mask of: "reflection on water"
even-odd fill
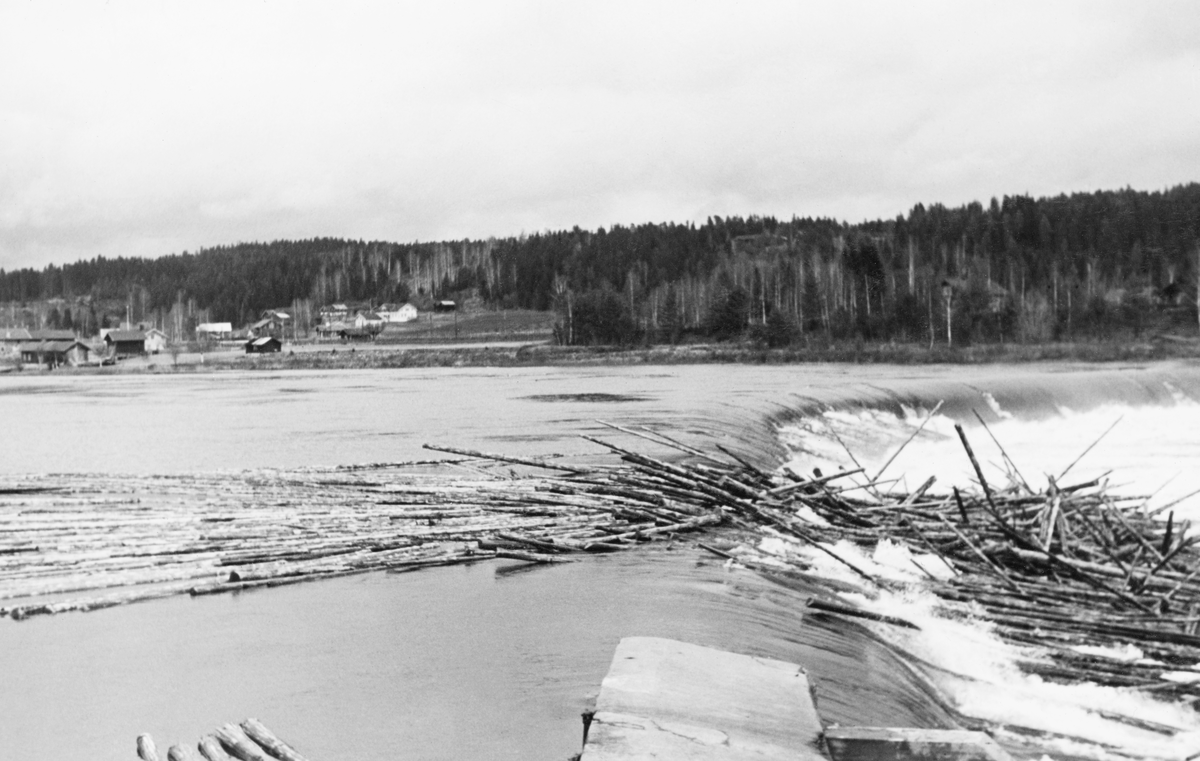
[[[803,617],[803,595],[707,559],[692,547],[678,547],[585,559],[581,562],[506,576],[495,562],[401,574],[377,574],[232,596],[180,599],[0,626],[0,668],[5,707],[0,719],[6,758],[69,757],[128,760],[137,734],[149,731],[162,747],[178,741],[192,742],[225,721],[257,716],[314,759],[566,759],[581,743],[580,714],[596,694],[619,638],[634,634],[667,637],[804,664],[815,678],[824,718],[845,723],[945,726],[945,720],[895,668],[886,650],[842,624]]]

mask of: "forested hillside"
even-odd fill
[[[62,298],[59,320],[82,327],[102,319],[93,305],[107,301],[125,304],[128,315],[185,331],[185,317],[245,323],[266,308],[290,306],[308,320],[319,305],[336,301],[377,302],[438,298],[475,299],[484,306],[559,310],[562,340],[575,343],[677,340],[685,335],[734,336],[749,331],[772,344],[808,338],[883,340],[945,340],[948,312],[955,341],[1044,340],[1117,336],[1167,322],[1194,324],[1200,238],[1200,183],[1157,192],[1119,190],[1035,199],[1020,195],[953,208],[920,205],[895,219],[849,224],[829,219],[713,216],[703,224],[650,224],[542,232],[513,238],[408,244],[327,239],[237,244],[150,259],[102,257],[42,270],[0,271],[0,301],[10,305],[0,320],[19,314],[11,305]]]

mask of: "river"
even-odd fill
[[[222,723],[255,715],[317,761],[337,759],[565,759],[580,748],[580,714],[597,690],[617,641],[625,635],[658,635],[802,663],[816,679],[823,716],[842,723],[941,726],[949,721],[883,645],[863,630],[802,615],[803,590],[784,589],[680,544],[513,574],[501,563],[354,577],[232,596],[183,598],[25,621],[0,620],[0,745],[7,760],[53,755],[132,760],[134,736],[149,731],[161,745],[194,740]],[[1000,460],[972,412],[979,412],[1028,479],[1062,470],[1119,417],[1121,421],[1070,473],[1084,479],[1114,468],[1128,488],[1153,492],[1162,505],[1200,486],[1189,467],[1200,447],[1200,372],[1183,362],[1151,366],[917,367],[691,365],[666,367],[468,369],[96,376],[0,376],[1,477],[37,473],[172,473],[350,464],[431,457],[422,442],[512,453],[594,460],[598,448],[577,434],[612,435],[595,420],[653,426],[701,446],[724,443],[771,465],[838,467],[848,462],[842,441],[872,470],[881,466],[940,400],[941,410],[888,470],[911,480],[932,471],[949,483],[966,477],[951,425],[964,422],[986,463]],[[1194,514],[1191,500],[1183,500],[1180,515]]]

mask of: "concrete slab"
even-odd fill
[[[907,761],[935,759],[939,761],[1011,761],[1011,757],[985,733],[965,730],[945,730],[904,728],[842,727],[826,729],[825,737],[828,750],[834,761]]]
[[[736,761],[740,759],[806,761],[825,760],[821,747],[821,727],[805,672],[796,664],[736,654],[666,639],[633,636],[622,640],[601,688],[581,761],[633,761],[641,759],[693,759],[697,761]]]

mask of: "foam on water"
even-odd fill
[[[1200,497],[1187,496],[1200,488],[1200,470],[1190,466],[1200,451],[1200,404],[1171,383],[1164,383],[1159,405],[1104,402],[1079,411],[1059,402],[1055,415],[1025,416],[1003,408],[992,393],[980,389],[976,405],[957,400],[958,421],[946,414],[931,414],[937,402],[879,408],[831,408],[788,421],[779,432],[793,455],[788,467],[804,474],[816,467],[825,472],[862,467],[868,476],[881,472],[896,480],[890,488],[910,491],[933,475],[942,490],[976,480],[953,426],[963,424],[989,483],[1005,484],[1018,473],[1035,489],[1044,489],[1050,476],[1067,484],[1105,478],[1116,493],[1147,495],[1150,509],[1174,504],[1177,519],[1200,519]],[[1136,690],[1087,684],[1062,685],[1020,672],[1018,662],[1045,658],[1040,649],[1003,643],[972,605],[951,605],[924,591],[922,567],[938,576],[945,570],[939,559],[917,555],[884,539],[870,554],[844,540],[831,549],[871,575],[906,583],[903,592],[866,590],[862,594],[840,593],[853,605],[915,623],[919,632],[881,624],[867,625],[916,665],[962,713],[997,724],[1024,727],[1069,736],[1049,743],[1050,755],[1104,759],[1127,757],[1184,759],[1200,750],[1200,718],[1190,706],[1164,702]],[[821,575],[858,586],[862,580],[829,556],[780,536],[764,540],[759,550],[779,556],[800,555]],[[1148,663],[1139,649],[1128,644],[1105,652],[1087,649],[1092,655]],[[1114,714],[1175,727],[1181,731],[1172,737],[1109,718]],[[1163,668],[1162,679],[1192,682],[1199,675]],[[991,436],[971,413],[972,407],[987,421]],[[902,445],[924,423],[924,428],[892,459]]]
[[[883,470],[889,489],[912,491],[932,475],[942,488],[974,482],[975,474],[955,431],[955,422],[963,425],[989,484],[1007,484],[1010,477],[1019,474],[1036,490],[1045,489],[1050,475],[1066,484],[1103,478],[1116,494],[1147,496],[1149,510],[1170,506],[1182,520],[1200,518],[1200,470],[1191,466],[1200,456],[1200,403],[1165,382],[1171,403],[1158,405],[1132,405],[1120,402],[1103,403],[1081,411],[1059,403],[1053,416],[1028,418],[1004,409],[989,392],[980,392],[976,412],[986,413],[987,429],[969,412],[959,419],[941,413],[929,416],[934,406],[900,406],[900,413],[879,408],[831,409],[786,423],[779,433],[793,455],[789,467],[806,473],[816,466],[826,473],[862,466],[871,477]],[[924,422],[924,428],[905,444]],[[865,478],[851,477],[860,484]]]
[[[1184,759],[1200,748],[1200,718],[1189,706],[1160,702],[1138,691],[1088,684],[1062,685],[1020,672],[1017,662],[1042,658],[1039,648],[1016,646],[1003,642],[981,616],[982,610],[972,604],[950,605],[922,589],[922,577],[912,559],[931,569],[944,568],[936,557],[913,554],[885,539],[869,554],[845,540],[828,547],[855,566],[877,577],[908,583],[902,591],[870,590],[837,593],[849,605],[912,622],[920,631],[867,622],[863,624],[923,672],[961,713],[1001,727],[997,737],[1019,747],[1029,741],[1020,734],[1002,729],[1008,725],[1068,736],[1037,743],[1052,754],[1073,758],[1115,759],[1126,758]],[[851,586],[861,586],[861,579],[828,555],[777,534],[763,539],[757,548],[770,556],[798,558],[812,564],[812,572]],[[1107,713],[1174,727],[1180,732],[1171,737],[1108,718]],[[1119,648],[1111,654],[1122,659],[1131,651]]]

